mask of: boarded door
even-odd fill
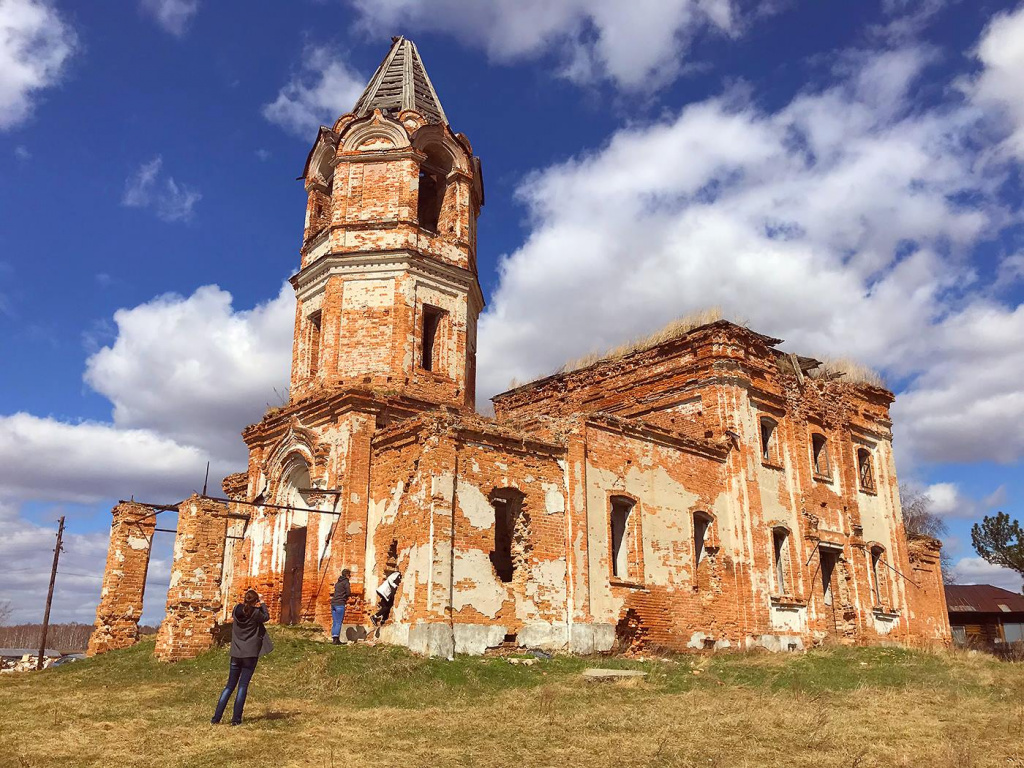
[[[830,634],[838,635],[837,603],[839,602],[837,573],[838,553],[830,550],[819,548],[821,574],[824,602]]]
[[[299,623],[301,616],[301,606],[307,531],[305,527],[291,529],[287,534],[282,592],[281,620],[283,624],[294,624]]]

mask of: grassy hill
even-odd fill
[[[164,666],[153,659],[151,640],[128,650],[40,673],[0,676],[0,766],[98,765],[193,766],[262,765],[287,766],[442,766],[723,766],[1024,766],[1024,666],[962,653],[932,653],[893,648],[828,648],[801,654],[722,654],[637,661],[561,657],[523,666],[498,658],[420,659],[398,648],[359,646],[336,647],[312,641],[302,631],[273,628],[277,649],[262,661],[251,686],[244,727],[211,726],[208,721],[227,672],[226,650],[213,651],[193,661]],[[579,674],[590,666],[638,668],[649,672],[641,684],[587,683]]]

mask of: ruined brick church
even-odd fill
[[[351,569],[354,594],[346,618],[350,634],[366,631],[376,586],[395,568],[405,577],[381,639],[427,654],[477,653],[507,645],[585,653],[650,646],[671,649],[738,648],[799,649],[831,639],[851,643],[945,643],[949,636],[936,540],[906,536],[892,451],[891,392],[875,384],[842,378],[812,359],[778,351],[780,341],[726,321],[679,327],[658,341],[529,383],[494,397],[494,418],[475,413],[477,321],[484,304],[477,273],[477,218],[485,201],[482,168],[467,137],[453,130],[413,42],[398,37],[351,112],[319,131],[302,172],[308,199],[299,270],[291,280],[297,299],[289,402],[242,432],[250,453],[247,469],[224,480],[225,499],[196,495],[179,504],[172,577],[156,655],[171,661],[206,649],[246,587],[260,590],[275,622],[330,624],[329,593],[342,568]],[[135,643],[152,538],[161,506],[124,502],[115,507],[106,572],[91,653]]]

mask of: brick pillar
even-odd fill
[[[228,518],[221,516],[228,511],[226,505],[193,496],[180,504],[166,614],[158,632],[155,653],[160,661],[174,661],[191,658],[213,646],[221,604],[221,587]]]
[[[908,536],[908,555],[910,570],[907,574],[914,583],[905,585],[905,590],[911,629],[910,643],[924,645],[950,645],[951,633],[945,597],[944,583],[942,578],[940,552],[942,545],[939,540],[925,536]]]
[[[139,638],[138,627],[142,612],[144,592],[156,519],[151,508],[131,502],[121,502],[113,508],[110,541],[101,593],[94,630],[89,641],[87,655],[91,656],[135,645]]]

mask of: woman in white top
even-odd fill
[[[389,617],[394,601],[397,588],[401,582],[402,578],[400,573],[395,571],[386,578],[379,586],[376,591],[380,599],[378,610],[371,618],[371,623],[376,627],[380,627]]]

